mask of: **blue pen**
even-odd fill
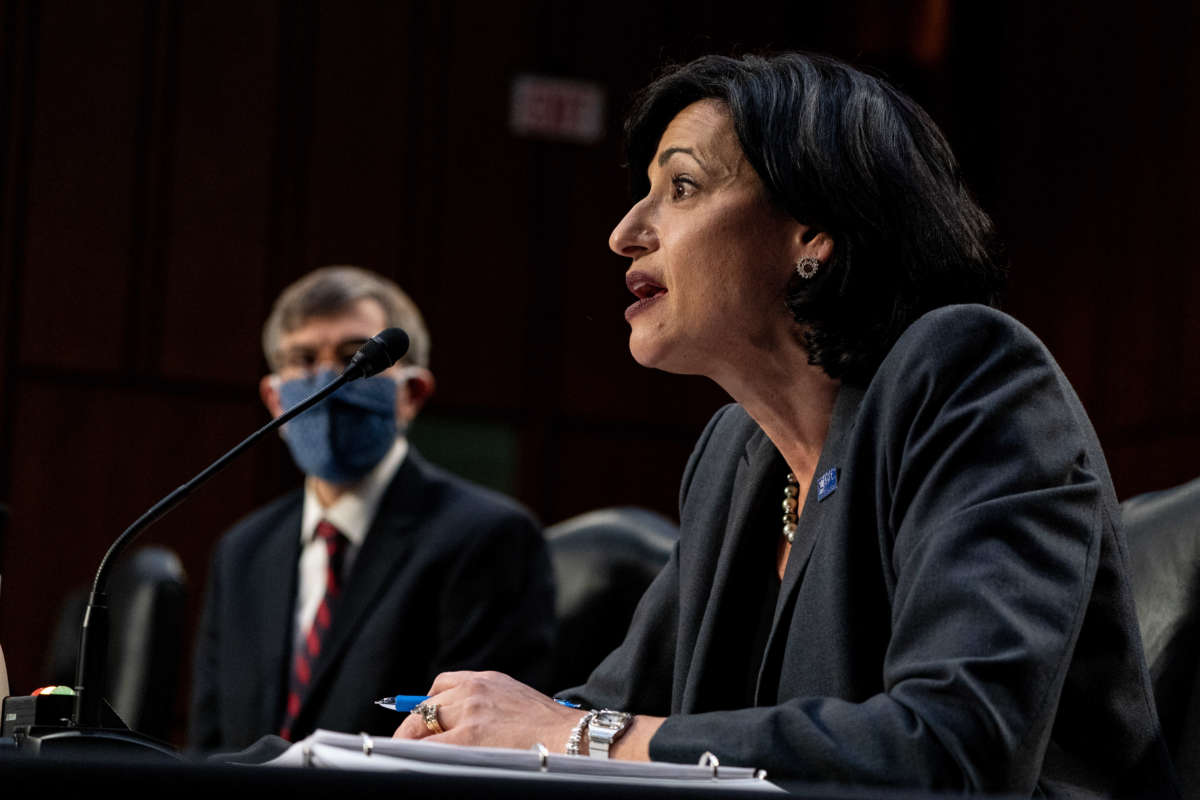
[[[428,696],[418,696],[403,695],[392,697],[386,697],[379,700],[375,701],[376,705],[392,710],[405,713],[410,712],[418,705],[428,699]]]
[[[387,709],[405,713],[411,712],[418,705],[429,699],[429,696],[404,696],[386,697],[375,701],[375,704]],[[573,708],[580,708],[579,704],[564,700],[555,698],[556,703]]]

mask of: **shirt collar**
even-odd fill
[[[326,520],[340,531],[355,548],[361,546],[375,517],[383,495],[406,456],[408,449],[407,439],[399,436],[382,460],[355,486],[342,495],[334,504],[327,508],[322,507],[311,484],[311,480],[306,480],[301,532],[301,546],[305,546],[312,540],[317,524],[322,520]]]

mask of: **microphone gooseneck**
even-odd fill
[[[108,640],[108,611],[106,590],[109,573],[115,560],[141,532],[165,515],[262,437],[320,402],[350,381],[375,375],[391,366],[408,351],[409,336],[401,328],[389,328],[368,340],[352,358],[342,375],[295,406],[263,426],[194,477],[159,501],[136,520],[109,547],[102,559],[94,580],[82,626],[79,655],[77,663],[73,724],[77,727],[101,727],[102,694],[105,681],[105,662]]]

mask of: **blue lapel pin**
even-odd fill
[[[818,494],[817,496],[818,502],[825,499],[837,489],[838,481],[838,468],[834,467],[823,474],[818,478]]]

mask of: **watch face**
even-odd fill
[[[598,727],[618,729],[625,725],[629,717],[628,713],[606,710],[600,712],[593,720],[591,724],[594,727]]]

